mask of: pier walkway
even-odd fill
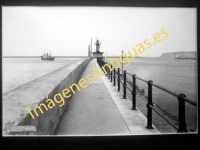
[[[146,117],[138,110],[131,110],[131,101],[128,99],[123,99],[121,92],[118,92],[117,90],[107,78],[106,76],[98,76],[98,78],[95,82],[84,89],[78,90],[68,102],[66,109],[61,118],[57,129],[55,134],[58,135],[72,136],[75,135],[81,136],[82,135],[102,136],[107,135],[126,135],[155,134],[159,134],[159,132],[154,126],[154,129],[146,129],[147,121]],[[96,59],[93,59],[87,66],[82,75],[81,78],[85,78],[89,74],[93,75],[92,67],[96,67],[100,70]]]

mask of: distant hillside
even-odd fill
[[[176,56],[182,58],[196,58],[196,52],[171,52],[169,53],[162,53],[161,57],[168,58],[175,58]]]

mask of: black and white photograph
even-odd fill
[[[135,136],[189,134],[198,134],[198,128],[197,101],[198,97],[197,40],[197,8],[191,7],[144,7],[80,6],[2,6],[2,136],[7,137],[24,136],[28,137],[41,136],[68,137],[73,136]]]

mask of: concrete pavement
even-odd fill
[[[152,134],[159,133],[156,128],[150,130],[145,128],[146,126],[146,117],[138,110],[131,110],[131,104],[130,100],[126,99],[122,99],[121,93],[116,90],[116,87],[113,87],[109,80],[105,77],[99,75],[98,78],[95,82],[84,89],[78,90],[68,102],[67,106],[60,120],[61,120],[56,131],[56,135],[68,135],[66,136],[74,135],[99,135],[97,136],[106,135],[128,135],[135,134],[133,135],[144,134]],[[89,74],[93,75],[92,68],[94,67],[98,67],[96,59],[93,59],[88,65],[82,75],[82,78],[84,78]]]

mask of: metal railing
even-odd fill
[[[132,98],[132,110],[136,110],[136,79],[140,80],[148,84],[148,101],[146,107],[147,105],[147,124],[146,128],[149,129],[153,129],[152,124],[152,110],[156,111],[158,113],[153,107],[152,96],[152,86],[153,86],[174,96],[177,97],[178,103],[178,128],[176,128],[178,133],[185,132],[187,132],[186,126],[185,107],[185,102],[189,103],[189,104],[197,107],[197,103],[189,99],[183,94],[178,94],[167,89],[158,85],[153,83],[153,81],[149,80],[148,81],[139,77],[134,74],[132,74],[128,73],[125,69],[124,71],[119,68],[114,68],[111,64],[111,71],[107,66],[106,70],[108,74],[107,75],[111,82],[113,81],[113,86],[117,85],[116,84],[116,79],[117,81],[118,91],[120,91],[120,82],[123,86],[123,99],[126,99],[126,90],[127,88],[130,92],[131,90]],[[132,89],[129,88],[126,83],[127,83],[127,79],[126,76],[128,75],[132,77]],[[106,63],[100,60],[98,60],[98,62],[101,67],[106,64]],[[162,114],[158,114],[161,115],[162,117]],[[122,79],[122,80],[120,79],[121,77]],[[121,75],[120,73],[121,71]],[[123,83],[122,81],[123,79]]]

